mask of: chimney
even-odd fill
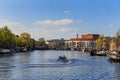
[[[78,37],[78,32],[76,35],[77,39]]]

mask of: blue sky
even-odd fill
[[[106,36],[114,36],[116,32],[120,27],[120,0],[0,0],[0,27],[2,27],[6,25],[10,28],[12,32],[19,35],[19,34],[23,32],[27,32],[31,34],[31,37],[37,39],[43,37],[46,39],[57,38],[63,38],[68,39],[72,37],[75,37],[77,32],[79,35],[79,37],[83,34],[91,33],[96,34],[94,33],[101,34],[102,34]]]

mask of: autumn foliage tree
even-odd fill
[[[120,48],[120,27],[116,34],[116,42],[117,48]]]
[[[96,46],[97,50],[100,50],[98,51],[102,50],[103,42],[104,36],[102,34],[96,41]]]

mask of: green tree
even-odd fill
[[[30,34],[25,32],[23,33],[22,34],[21,32],[20,37],[28,38],[31,38]]]
[[[15,43],[15,36],[10,30],[10,28],[9,30],[7,26],[4,26],[6,27],[0,28],[0,47],[3,48],[12,48]]]
[[[21,37],[20,37],[18,38],[17,39],[17,46],[23,47],[24,46],[27,44],[27,40],[25,38]]]
[[[46,42],[44,38],[40,38],[38,41],[38,45],[41,46],[46,46]]]
[[[21,33],[20,36],[20,40],[19,40],[21,44],[27,47],[33,47],[33,43],[34,45],[33,40],[31,37],[29,33],[23,32],[25,33]]]

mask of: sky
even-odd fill
[[[78,33],[80,38],[82,34],[101,34],[107,36],[115,36],[116,33],[120,27],[120,0],[0,0],[0,27],[8,26],[8,27],[14,34],[19,35],[24,32],[26,32],[30,34],[32,38],[36,39],[37,40],[42,37],[48,40],[49,39],[59,39],[63,38],[68,39],[76,37],[77,32]]]

